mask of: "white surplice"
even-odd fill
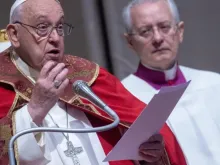
[[[192,80],[189,86],[186,90],[179,102],[171,114],[166,122],[176,137],[183,151],[187,164],[188,165],[220,165],[220,97],[220,75],[216,73],[205,71],[198,70],[180,66],[180,69],[187,81]],[[148,103],[151,99],[158,91],[143,80],[134,75],[130,75],[122,81],[123,85],[135,96],[143,102]]]
[[[67,148],[67,140],[62,133],[53,133],[39,133],[33,134],[33,133],[22,136],[17,140],[19,159],[21,165],[73,165],[72,158],[66,156],[64,152]],[[58,101],[54,106],[49,112],[50,115],[47,115],[43,121],[42,126],[45,127],[52,127],[56,128],[58,124],[58,126],[64,128],[79,129],[88,128],[92,128],[91,124],[85,114],[85,113],[70,106],[67,106],[67,109],[64,102]],[[73,143],[74,147],[82,147],[84,151],[76,155],[81,165],[110,165],[106,162],[102,162],[106,156],[96,133],[83,133],[79,134],[69,133],[69,140]],[[19,132],[25,129],[38,127],[33,121],[27,109],[27,104],[15,113],[16,132]],[[19,66],[19,70],[24,74],[34,83],[38,73],[23,62],[18,56],[14,55],[15,62]],[[68,117],[68,127],[67,124],[67,115]],[[65,113],[68,109],[68,115]],[[66,135],[68,134],[64,133]]]

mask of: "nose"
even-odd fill
[[[60,36],[57,32],[56,28],[53,28],[49,36],[49,41],[52,42],[58,43],[60,39]]]
[[[160,42],[163,38],[163,37],[158,29],[155,29],[154,32],[154,39],[156,42]]]
[[[163,37],[159,30],[158,29],[154,29],[153,43],[154,46],[157,47],[161,45],[163,41]]]

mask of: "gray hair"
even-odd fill
[[[128,3],[128,5],[124,7],[122,14],[122,16],[125,28],[128,33],[130,33],[132,29],[131,11],[131,8],[135,6],[136,5],[146,2],[156,2],[161,0],[132,0],[132,1]],[[177,24],[178,23],[180,22],[180,17],[178,9],[176,3],[175,4],[174,0],[165,0],[168,4],[175,20]]]

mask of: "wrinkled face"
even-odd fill
[[[24,61],[35,69],[40,70],[50,59],[57,62],[61,62],[63,58],[64,54],[64,37],[59,35],[58,34],[55,28],[54,28],[48,36],[44,37],[41,37],[35,28],[28,26],[16,23],[8,27],[11,41],[16,51],[19,55]],[[49,26],[54,27],[59,27],[64,23],[64,13],[62,8],[59,3],[54,0],[30,0],[21,5],[21,13],[22,17],[19,21],[25,24],[30,25],[34,27],[40,28],[42,30]]]
[[[166,1],[161,0],[156,2],[145,2],[141,4],[134,6],[131,10],[132,30],[131,34],[125,34],[125,35],[130,47],[138,54],[140,58],[142,63],[146,65],[156,69],[160,69],[164,70],[172,67],[176,60],[177,53],[179,45],[182,41],[183,37],[184,25],[183,21],[177,24]]]

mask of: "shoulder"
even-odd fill
[[[121,80],[121,81],[123,85],[127,85],[131,83],[132,81],[136,81],[136,76],[133,74],[131,74],[129,75]]]
[[[117,84],[121,84],[119,79],[109,72],[104,68],[103,67],[99,67],[99,72],[98,76],[96,80],[96,84],[102,85],[106,84],[106,88],[108,86],[115,86]]]
[[[133,74],[131,74],[129,75],[123,79],[121,80],[123,81],[121,81],[125,88],[129,90],[129,91],[134,94],[138,91],[136,90],[139,89],[140,86],[146,86],[147,83]],[[137,89],[137,84],[138,84],[138,88]]]
[[[71,55],[65,55],[64,58],[64,62],[69,70],[68,76],[71,81],[73,82],[77,80],[83,80],[87,82],[90,85],[96,80],[99,74],[99,65],[95,63],[80,57]]]
[[[183,66],[180,66],[181,71],[185,74],[189,74],[190,76],[194,76],[198,78],[198,77],[203,78],[215,79],[219,81],[220,81],[220,74],[215,72],[203,70],[196,69]]]
[[[74,67],[78,67],[81,68],[91,66],[96,66],[97,64],[93,62],[86,59],[80,57],[67,54],[65,55],[64,56],[64,62],[70,65],[74,65]]]
[[[116,94],[122,94],[131,95],[130,92],[129,93],[127,89],[126,89],[118,78],[109,72],[105,69],[101,67],[100,66],[99,73],[99,74],[96,80],[92,86],[93,89],[97,89],[97,88],[101,90],[102,90],[102,92],[106,91]]]
[[[214,72],[202,70],[195,69],[183,66],[180,66],[180,68],[183,73],[183,74],[187,81],[193,81],[190,83],[194,84],[194,88],[199,89],[203,89],[212,87],[216,86],[220,86],[220,74]]]

